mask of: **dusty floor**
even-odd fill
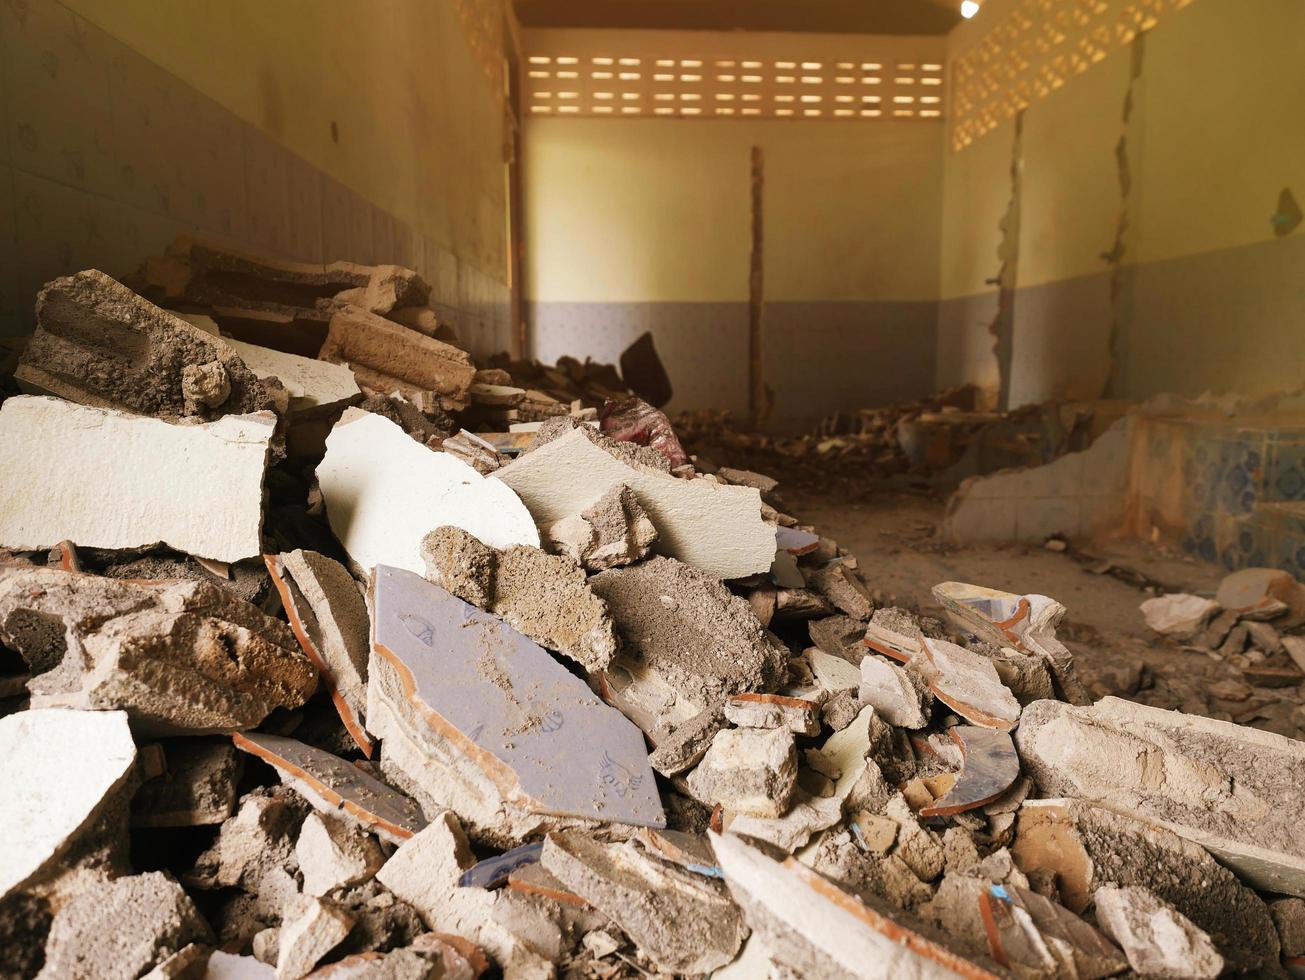
[[[934,584],[953,579],[1018,593],[1038,592],[1056,598],[1069,609],[1058,635],[1074,652],[1082,676],[1095,696],[1113,694],[1159,706],[1230,719],[1298,737],[1305,736],[1302,687],[1272,690],[1247,686],[1238,670],[1214,655],[1159,638],[1147,628],[1138,607],[1149,595],[1147,581],[1162,589],[1211,595],[1225,573],[1222,569],[1158,545],[1134,541],[1074,545],[1065,553],[1038,546],[1013,544],[952,546],[936,537],[946,498],[938,494],[887,489],[869,490],[850,497],[843,489],[827,491],[789,485],[779,487],[788,510],[857,556],[864,578],[890,603],[914,608],[927,615],[943,615],[929,592]]]

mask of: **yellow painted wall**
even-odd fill
[[[911,122],[764,122],[531,118],[526,127],[527,214],[530,298],[545,302],[748,301],[751,146],[762,146],[765,155],[766,295],[767,301],[931,301],[937,297],[936,271],[940,232],[941,135],[938,124]]]
[[[172,4],[148,0],[67,0],[65,6],[283,143],[289,149],[487,274],[506,281],[505,189],[503,171],[503,115],[499,100],[470,46],[452,0],[386,0],[374,3],[340,0],[189,0]]]

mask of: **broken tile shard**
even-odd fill
[[[749,728],[770,729],[782,728],[799,735],[817,735],[820,730],[820,701],[774,694],[761,694],[746,692],[733,695],[725,702],[725,717],[736,726]]]
[[[747,934],[740,913],[718,882],[675,868],[643,855],[632,843],[604,844],[575,831],[550,834],[546,840],[541,860],[544,868],[601,912],[613,919],[660,969],[678,973],[706,973],[732,962]]]
[[[517,544],[501,551],[488,547],[464,529],[443,525],[425,536],[420,547],[428,581],[500,618],[541,645],[573,659],[591,673],[607,668],[618,647],[613,625],[605,603],[591,590],[583,570],[568,558],[550,555],[537,548]]]
[[[37,329],[22,356],[14,376],[30,388],[88,406],[168,419],[187,417],[214,419],[221,415],[254,413],[270,409],[275,401],[270,390],[226,343],[147,301],[98,270],[87,270],[48,282],[36,299]],[[185,382],[188,368],[193,379],[210,379],[217,384],[212,397]]]
[[[660,535],[655,550],[685,562],[719,579],[737,578],[768,571],[775,554],[775,529],[761,518],[760,493],[754,488],[725,486],[702,479],[682,480],[637,463],[625,464],[595,445],[577,429],[536,448],[491,476],[516,492],[542,529],[590,507],[615,485],[628,484]]]
[[[177,550],[219,561],[233,562],[260,554],[264,471],[276,418],[269,413],[229,416],[202,425],[177,425],[45,397],[6,398],[0,412],[0,546],[18,550],[45,550],[67,539],[79,546],[115,549],[138,547],[162,542]]]
[[[470,761],[496,788],[502,799],[531,812],[654,826],[665,822],[641,733],[541,648],[503,622],[401,568],[379,566],[373,577],[373,670],[381,664],[396,684],[385,696],[403,700],[394,710],[407,716],[418,737]],[[370,683],[379,684],[385,680],[374,675]]]
[[[303,651],[315,665],[349,734],[367,757],[372,757],[373,745],[365,730],[366,670],[369,647],[370,620],[363,595],[348,570],[332,559],[317,552],[300,550],[265,557],[266,565],[279,594],[291,628]]]
[[[210,580],[119,580],[50,568],[0,566],[0,639],[42,670],[29,684],[34,706],[126,710],[139,731],[156,734],[208,734],[256,726],[276,707],[298,708],[314,691],[318,674],[284,625]],[[42,631],[26,627],[35,620],[46,623]]]
[[[0,831],[0,899],[36,880],[45,872],[52,871],[81,835],[97,822],[108,807],[126,804],[119,797],[131,778],[136,752],[125,713],[113,711],[88,712],[59,709],[31,709],[0,718]]]
[[[1037,701],[1026,709],[1015,740],[1026,769],[1046,794],[1081,798],[1141,817],[1200,844],[1256,887],[1286,894],[1305,895],[1305,845],[1297,815],[1305,778],[1305,743],[1269,732],[1107,697],[1090,707],[1073,707],[1054,701]]]
[[[318,809],[328,813],[341,813],[366,829],[393,843],[400,843],[419,831],[426,823],[417,804],[410,798],[368,774],[363,769],[325,751],[290,738],[258,732],[233,735],[236,746],[273,766],[284,781],[306,798]]]
[[[1133,970],[1146,977],[1204,980],[1213,980],[1224,971],[1225,962],[1208,935],[1180,912],[1145,889],[1134,886],[1125,888],[1105,887],[1097,889],[1094,896],[1097,919],[1102,929],[1122,947]]]
[[[1021,711],[1019,703],[1011,692],[1002,682],[992,661],[977,653],[947,641],[923,637],[921,654],[912,660],[936,697],[954,711],[973,724],[1002,731],[1011,731],[1019,721]]]
[[[932,699],[927,683],[918,672],[898,665],[878,656],[870,655],[861,659],[859,692],[861,702],[875,708],[877,714],[890,724],[910,729],[921,729],[929,723],[929,709]]]
[[[422,538],[434,528],[444,525],[460,526],[491,547],[505,548],[515,544],[539,545],[539,535],[529,512],[507,485],[481,476],[471,467],[447,453],[436,452],[416,444],[398,425],[379,415],[352,408],[345,412],[327,439],[327,452],[317,471],[331,527],[355,563],[367,571],[382,563],[420,574],[425,568],[419,551]]]
[[[957,725],[948,730],[950,736],[959,747],[963,757],[962,769],[953,785],[947,792],[920,811],[923,816],[947,816],[973,809],[996,800],[1006,792],[1020,775],[1020,761],[1009,733],[975,727]]]
[[[1175,593],[1151,598],[1141,603],[1139,608],[1149,628],[1162,635],[1172,636],[1176,639],[1191,639],[1201,632],[1212,617],[1219,612],[1220,606],[1214,600],[1189,594]]]

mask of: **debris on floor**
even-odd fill
[[[1305,588],[1284,572],[1255,568],[1230,575],[1215,595],[1155,594],[1141,608],[1156,644],[1235,672],[1201,692],[1197,715],[1140,684],[1092,703],[1072,652],[1092,640],[1054,597],[952,581],[900,598],[879,585],[877,572],[789,510],[763,463],[721,467],[693,449],[713,421],[664,415],[672,387],[648,337],[612,365],[473,360],[429,305],[429,286],[401,267],[280,263],[182,239],[124,286],[90,270],[49,284],[17,378],[30,390],[0,404],[0,952],[14,976],[437,978],[515,977],[1076,977],[1271,974],[1305,954],[1305,848],[1297,827],[1305,765],[1293,693],[1305,677]],[[755,458],[862,460],[907,475],[919,466],[979,466],[961,436],[1047,422],[1049,415],[984,412],[972,391],[831,423],[819,442],[771,440]],[[1086,440],[1075,421],[1032,452],[1044,460]],[[947,620],[912,611],[932,598]]]

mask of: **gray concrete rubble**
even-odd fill
[[[185,891],[172,879],[163,873],[153,872],[85,886],[55,914],[46,942],[44,967],[38,976],[43,980],[134,980],[191,943],[211,943],[212,932]]]
[[[1096,889],[1094,900],[1097,919],[1102,929],[1122,947],[1131,968],[1142,976],[1162,978],[1193,978],[1197,980],[1211,980],[1223,973],[1225,962],[1208,935],[1175,909],[1145,889],[1136,886],[1120,888],[1109,886]]]
[[[320,899],[310,899],[304,903],[299,914],[287,920],[281,929],[277,945],[276,980],[297,980],[308,975],[323,957],[346,938],[353,925],[353,918],[344,910],[330,902]]]
[[[1300,787],[1305,784],[1305,744],[1290,738],[1227,722],[1106,698],[1091,707],[1074,707],[1052,701],[1039,701],[1027,708],[1015,740],[1026,769],[1046,794],[1087,799],[1142,818],[1198,843],[1258,888],[1305,897],[1305,843],[1298,820]]]
[[[680,561],[658,556],[631,567],[606,571],[589,579],[594,592],[606,602],[622,643],[621,650],[605,674],[605,697],[659,743],[663,734],[735,693],[775,691],[783,678],[786,648],[759,624],[746,603],[709,576]]]
[[[545,842],[542,865],[571,890],[616,922],[660,969],[680,973],[705,973],[726,965],[735,957],[747,933],[740,914],[718,882],[674,868],[644,855],[631,844],[603,844],[577,832],[551,833]]]
[[[362,883],[375,875],[385,861],[385,855],[375,839],[360,829],[356,823],[335,814],[314,812],[307,817],[301,827],[294,851],[303,877],[303,893],[317,897],[326,896],[339,889]]]
[[[410,573],[382,566],[375,571],[372,591],[373,653],[370,665],[368,717],[374,734],[383,739],[395,734],[414,747],[410,755],[393,760],[437,804],[478,802],[467,816],[474,828],[512,838],[525,828],[513,829],[510,812],[661,826],[664,817],[640,732],[625,718],[602,701],[539,646],[507,624]],[[431,650],[442,651],[440,660],[431,659]]]
[[[466,530],[448,525],[436,528],[424,537],[420,546],[427,580],[465,601],[497,616],[541,645],[569,657],[590,672],[606,670],[618,647],[613,624],[604,601],[589,588],[584,571],[569,558],[550,555],[537,548],[519,544],[500,551],[486,546]]]
[[[658,531],[657,551],[685,562],[718,579],[736,578],[768,571],[775,554],[774,528],[761,519],[760,493],[754,488],[726,486],[703,479],[681,480],[638,462],[624,463],[595,445],[578,429],[534,449],[490,477],[510,487],[522,499],[540,528],[550,528],[560,520],[587,509],[613,487],[627,484]]]
[[[54,395],[92,407],[125,411],[164,419],[191,418],[212,419],[225,414],[245,414],[273,408],[277,383],[262,382],[227,344],[166,311],[155,306],[100,271],[88,270],[47,283],[37,301],[37,328],[20,361],[15,377],[35,392]]]
[[[612,486],[595,502],[584,510],[556,521],[541,532],[548,549],[568,557],[591,572],[626,566],[647,557],[657,539],[657,529],[640,504],[633,490],[626,483]]]
[[[126,710],[138,731],[159,734],[206,734],[253,727],[277,707],[298,708],[316,688],[317,671],[295,642],[287,626],[212,582],[117,580],[52,568],[0,567],[0,641],[18,651],[37,674],[29,684],[33,706]]]
[[[787,810],[795,785],[797,773],[797,757],[792,733],[785,729],[744,729],[725,729],[715,736],[705,756],[687,778],[687,785],[695,798],[710,806],[719,804],[731,812],[771,819],[782,816]]]
[[[1021,709],[1018,701],[1002,681],[993,661],[983,655],[944,640],[925,637],[921,640],[922,652],[910,661],[919,671],[936,698],[972,724],[1004,731],[1011,731],[1019,722]]]
[[[301,549],[266,558],[266,565],[279,594],[290,626],[303,651],[316,666],[345,727],[363,754],[371,758],[373,747],[365,729],[366,677],[370,622],[362,590],[343,565],[320,553]]]
[[[66,871],[63,863],[81,844],[118,820],[125,826],[127,804],[135,775],[136,750],[124,712],[87,712],[58,709],[35,709],[0,717],[0,835],[0,899]]]
[[[131,824],[137,827],[184,827],[222,824],[233,813],[238,793],[237,783],[242,771],[240,755],[226,738],[177,738],[168,740],[161,746],[165,769],[157,776],[143,782],[133,798]]]
[[[742,693],[729,696],[725,703],[724,714],[727,720],[738,727],[771,729],[782,728],[799,735],[815,736],[821,731],[820,712],[823,700],[793,697],[777,694]]]

